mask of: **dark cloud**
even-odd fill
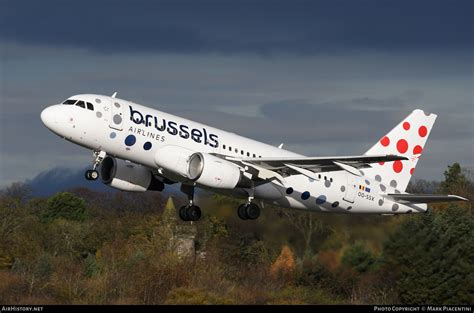
[[[283,52],[313,54],[323,52],[351,52],[363,49],[391,51],[395,49],[471,49],[473,44],[473,32],[472,19],[474,2],[468,0],[450,1],[435,0],[425,1],[377,1],[373,0],[347,1],[227,1],[214,0],[194,1],[189,0],[173,1],[94,1],[90,0],[74,1],[47,0],[43,1],[0,1],[0,38],[6,41],[44,45],[78,47],[109,53],[120,52],[137,52],[188,53],[203,52],[232,53],[240,52],[265,53]]]

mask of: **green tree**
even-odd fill
[[[71,193],[67,192],[62,192],[56,194],[48,199],[47,203],[46,210],[42,215],[42,219],[47,222],[49,222],[57,218],[61,218],[69,220],[82,221],[86,218],[86,207],[84,199],[78,197]]]
[[[401,303],[418,304],[426,303],[439,304],[467,304],[474,303],[474,218],[467,210],[452,205],[445,210],[417,216],[405,221],[392,235],[383,250],[384,267],[396,273],[397,278],[396,287]]]
[[[448,169],[444,172],[445,180],[441,182],[440,187],[440,192],[445,193],[451,194],[461,192],[466,190],[469,184],[469,182],[465,175],[463,174],[462,169],[459,163],[454,163],[450,166],[448,166]]]
[[[355,269],[359,273],[363,273],[369,271],[374,265],[376,260],[371,251],[365,247],[364,243],[360,241],[356,241],[353,245],[346,249],[342,257],[342,264],[347,265]]]

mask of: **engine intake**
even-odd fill
[[[164,184],[156,178],[150,170],[146,167],[123,160],[114,158],[107,155],[102,162],[100,169],[101,179],[103,183],[119,190],[137,192],[144,192],[149,190],[160,191],[164,190]]]

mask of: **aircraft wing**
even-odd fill
[[[425,194],[388,194],[384,196],[395,201],[403,203],[427,203],[440,202],[461,201],[469,201],[468,199],[455,195],[447,195]]]
[[[362,155],[360,156],[341,156],[319,157],[287,157],[245,158],[240,159],[232,157],[226,157],[226,159],[243,165],[256,171],[259,178],[266,179],[276,178],[282,182],[284,176],[295,174],[302,174],[317,180],[315,173],[343,170],[347,170],[355,175],[361,175],[358,169],[370,167],[370,163],[389,162],[400,160],[409,160],[405,157],[396,155]]]

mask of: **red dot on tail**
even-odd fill
[[[393,169],[396,173],[400,173],[402,171],[403,167],[403,165],[401,161],[397,160],[398,161],[393,162]]]
[[[384,165],[386,163],[384,162],[379,162],[380,165]]]
[[[410,175],[413,175],[415,169],[413,168],[411,168],[410,171]]]
[[[409,122],[405,122],[403,123],[403,127],[405,130],[409,130],[410,128],[410,123]]]
[[[397,150],[401,153],[405,153],[408,149],[408,144],[406,140],[404,139],[400,139],[397,143]]]
[[[422,150],[422,147],[420,145],[416,145],[413,150],[413,154],[421,154]]]
[[[388,137],[386,136],[384,136],[380,141],[380,144],[381,142],[382,146],[387,147],[390,143],[390,141]]]
[[[425,137],[427,134],[427,128],[425,126],[421,126],[420,128],[419,126],[418,132],[420,136],[421,137]]]

